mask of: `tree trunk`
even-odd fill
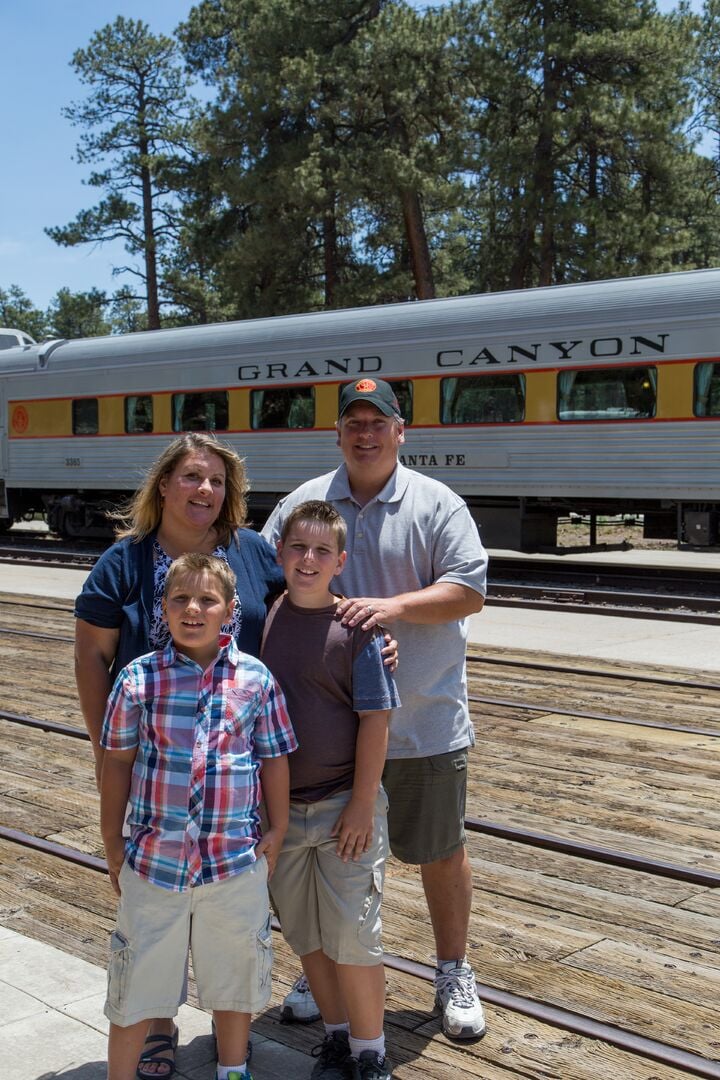
[[[323,217],[323,249],[324,271],[324,307],[329,308],[335,307],[339,277],[337,243],[337,224],[335,210],[335,194],[330,193]]]
[[[148,325],[149,330],[160,329],[160,321],[157,274],[157,254],[155,237],[152,195],[152,180],[147,162],[149,157],[149,141],[145,132],[145,89],[143,80],[140,85],[138,96],[138,117],[140,133],[139,148],[142,163],[140,168],[142,197],[144,241],[144,252]]]
[[[420,199],[416,190],[401,190],[401,200],[406,233],[409,249],[417,299],[430,299],[436,296],[429,248]]]

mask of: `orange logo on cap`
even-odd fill
[[[372,379],[364,379],[355,384],[355,390],[359,392],[372,392],[377,389],[377,385]]]

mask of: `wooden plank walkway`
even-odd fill
[[[611,866],[472,832],[467,839],[475,885],[469,953],[479,979],[489,986],[574,1011],[713,1060],[720,1060],[717,1001],[720,978],[720,893],[708,887]],[[606,665],[629,676],[624,681],[472,666],[472,693],[551,705],[547,713],[530,713],[513,706],[475,706],[477,745],[472,756],[467,814],[719,872],[717,788],[720,738],[558,716],[552,707],[682,722],[720,730],[720,692],[634,683],[630,667]],[[388,1040],[398,1077],[557,1077],[567,1080],[603,1077],[666,1080],[688,1074],[497,1007],[488,1007],[488,1036],[477,1044],[457,1047],[442,1036],[432,1012],[432,987],[414,977],[388,970]],[[99,855],[98,802],[87,744],[0,720],[0,824]],[[104,965],[107,933],[113,923],[114,899],[103,875],[0,840],[0,923]],[[48,637],[71,635],[72,619],[62,602],[50,614],[38,601],[26,607],[4,605],[0,596],[0,709],[81,726],[72,680],[72,646]],[[389,952],[428,964],[432,954],[432,937],[417,870],[390,860],[385,900],[385,947]],[[273,1007],[254,1023],[258,1031],[307,1052],[319,1039],[317,1027],[279,1026],[277,1007],[299,969],[278,935]],[[3,627],[47,634],[36,639],[1,633]]]

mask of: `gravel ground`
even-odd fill
[[[641,550],[672,550],[677,548],[676,540],[653,540],[643,539],[643,525],[635,525],[613,520],[606,523],[597,522],[597,545],[620,546]],[[576,522],[560,522],[557,533],[559,547],[567,548],[576,547],[588,547],[590,543],[590,532],[589,523],[585,521]]]

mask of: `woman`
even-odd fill
[[[92,741],[97,783],[101,774],[103,752],[100,742],[105,705],[115,674],[133,658],[165,645],[169,636],[162,614],[162,594],[168,566],[181,554],[195,551],[224,557],[238,577],[232,625],[222,628],[234,635],[242,651],[258,656],[268,597],[282,590],[283,578],[273,550],[256,532],[245,528],[247,482],[243,464],[234,451],[206,433],[191,433],[174,440],[151,468],[144,483],[124,512],[117,513],[117,542],[97,561],[76,602],[76,678],[82,712]],[[139,1078],[165,1080],[173,1074],[177,1032],[173,1020],[151,1021],[146,1048],[138,1067]]]
[[[255,531],[245,528],[247,481],[243,463],[233,450],[206,433],[188,433],[174,440],[159,457],[125,511],[115,514],[117,542],[102,555],[90,574],[75,605],[76,627],[75,654],[76,679],[82,712],[92,741],[98,785],[100,780],[103,752],[100,739],[106,702],[116,673],[137,656],[164,646],[170,636],[162,615],[162,596],[167,569],[174,559],[188,552],[214,554],[225,559],[238,577],[232,625],[222,628],[233,634],[242,650],[258,657],[268,600],[285,585],[274,551]],[[137,1073],[141,1080],[165,1080],[173,1074],[177,1032],[173,1020],[152,1020]],[[385,662],[395,663],[396,643],[391,643]]]

